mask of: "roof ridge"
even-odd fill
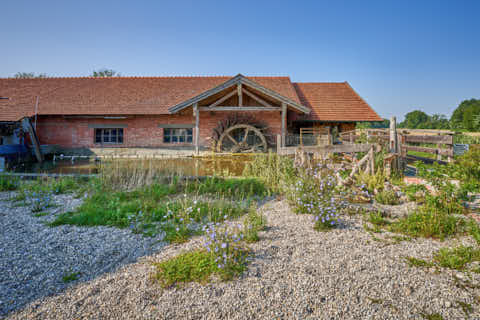
[[[83,76],[48,77],[40,78],[26,78],[4,77],[0,77],[0,80],[21,80],[19,81],[28,80],[38,80],[61,79],[166,79],[179,78],[183,79],[190,78],[232,78],[236,76],[228,75],[211,75],[213,76],[205,75],[188,75],[182,76],[174,75],[172,76],[121,76],[105,77]],[[290,79],[290,76],[244,76],[247,78],[264,78],[268,79],[279,78],[286,78]]]
[[[292,82],[295,84],[348,84],[347,80],[342,82]]]

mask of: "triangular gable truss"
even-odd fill
[[[294,101],[281,95],[274,91],[264,87],[240,74],[218,86],[204,92],[188,100],[169,108],[169,113],[176,113],[188,107],[193,106],[206,99],[212,96],[228,89],[236,86],[237,89],[230,92],[207,106],[201,107],[198,109],[201,111],[269,111],[281,110],[281,108],[273,105],[245,87],[249,87],[272,99],[277,101],[283,105],[289,106],[297,111],[307,114],[311,111],[308,107],[301,105]],[[243,106],[242,99],[243,94],[251,98],[260,104],[261,108],[257,106]],[[221,104],[236,95],[238,95],[238,106],[221,106]]]

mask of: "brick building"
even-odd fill
[[[30,117],[35,126],[41,144],[53,144],[68,148],[122,147],[166,147],[179,146],[203,149],[212,146],[214,129],[227,118],[233,115],[240,115],[262,124],[264,132],[271,136],[279,134],[283,137],[296,133],[303,127],[318,127],[327,126],[341,131],[352,130],[358,121],[382,121],[375,111],[346,83],[292,83],[289,77],[246,77],[240,74],[234,77],[164,77],[60,78],[26,79],[0,79],[0,96],[9,99],[0,99],[0,123],[20,121],[23,117]]]

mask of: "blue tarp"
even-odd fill
[[[28,153],[28,150],[25,145],[16,144],[14,145],[0,145],[0,156],[9,156],[20,155]]]

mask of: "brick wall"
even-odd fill
[[[124,143],[120,145],[109,145],[117,147],[151,147],[174,146],[192,146],[193,144],[187,143],[167,144],[163,143],[163,128],[159,128],[159,124],[195,124],[195,120],[191,108],[177,114],[171,115],[143,116],[132,116],[125,119],[65,118],[61,116],[42,116],[38,118],[37,131],[41,144],[56,144],[68,148],[79,148],[83,147],[90,148],[99,147],[100,145],[94,143],[94,125],[127,125],[124,129]],[[213,128],[217,126],[220,121],[228,116],[228,112],[200,112],[200,146],[209,147],[211,142],[209,138],[211,137]],[[255,118],[266,123],[269,128],[269,133],[274,134],[280,134],[281,130],[281,114],[277,111],[270,111],[268,112],[252,112]]]

